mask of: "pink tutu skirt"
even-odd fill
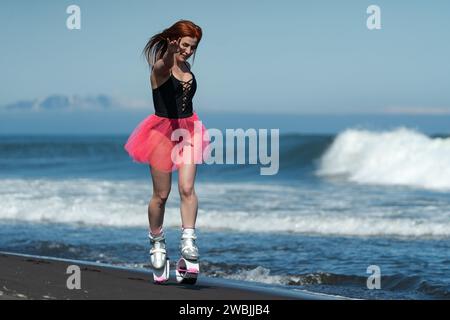
[[[195,112],[190,117],[174,119],[159,116],[153,114],[144,119],[134,130],[129,137],[124,147],[134,161],[140,163],[146,163],[158,170],[166,172],[171,172],[176,170],[184,164],[201,164],[205,159],[204,152],[210,143],[207,131]]]

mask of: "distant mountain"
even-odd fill
[[[22,100],[0,107],[0,110],[25,110],[36,111],[65,110],[69,111],[86,110],[98,110],[121,109],[130,109],[128,108],[136,109],[149,107],[151,105],[144,101],[129,100],[123,99],[115,99],[107,95],[101,94],[93,96],[88,96],[72,95],[72,96],[53,94],[42,99],[26,100]]]

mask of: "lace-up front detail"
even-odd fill
[[[177,80],[181,83],[183,91],[181,98],[182,102],[181,109],[183,112],[187,109],[186,108],[189,98],[190,100],[190,96],[189,94],[192,86],[193,78],[193,76],[189,81],[185,81]]]

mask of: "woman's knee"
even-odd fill
[[[179,189],[180,197],[183,198],[189,198],[195,195],[195,193],[194,186],[190,185],[185,185],[187,186],[180,186]]]
[[[167,202],[170,192],[170,190],[167,190],[163,191],[154,191],[153,194],[153,199],[155,199],[159,203],[163,205]]]

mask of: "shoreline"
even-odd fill
[[[168,283],[163,285],[157,285],[152,282],[152,274],[151,270],[135,269],[92,262],[39,256],[7,252],[0,252],[0,300],[131,300],[252,300],[333,300],[346,298],[316,293],[292,290],[264,285],[251,282],[199,276],[196,285],[177,284],[173,271],[171,277]],[[68,289],[67,284],[68,279],[72,274],[67,272],[67,268],[71,265],[79,266],[81,272],[80,289]]]

